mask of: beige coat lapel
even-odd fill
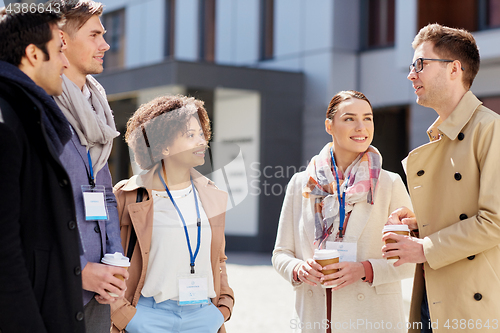
[[[141,250],[148,254],[150,249],[152,233],[153,223],[147,223],[153,220],[153,208],[151,207],[153,204],[153,200],[148,200],[141,202],[137,203],[133,203],[128,206],[129,210],[130,219],[137,236],[137,241]],[[143,266],[147,265],[147,261],[143,262]]]
[[[369,219],[372,209],[373,205],[365,202],[355,204],[351,213],[347,226],[345,235],[346,241],[351,242],[358,242],[359,239]],[[376,194],[375,197],[376,200]]]
[[[300,224],[301,228],[301,232],[305,234],[309,244],[314,244],[315,238],[315,227],[314,204],[314,199],[309,197],[309,200],[303,200],[304,207],[303,208],[303,215]],[[302,187],[302,184],[299,185]]]

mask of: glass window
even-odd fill
[[[367,48],[391,46],[394,45],[395,33],[395,0],[368,0],[366,5],[368,10],[368,15],[367,19],[368,23],[367,30]]]
[[[125,10],[123,9],[102,15],[102,22],[107,32],[104,36],[106,41],[110,45],[110,49],[106,53],[104,59],[104,66],[106,69],[119,68],[123,68],[124,64],[124,47],[125,35],[124,30]]]
[[[489,97],[485,97],[479,99],[483,102],[483,105],[500,114],[500,96],[493,96]]]
[[[438,0],[418,0],[418,30],[430,23],[436,23],[455,28],[462,28],[470,31],[474,31],[478,30],[478,2],[475,0]]]
[[[489,11],[488,20],[488,25],[491,27],[500,27],[500,0],[489,0],[488,3],[488,13]]]
[[[165,7],[165,48],[164,53],[165,57],[169,58],[174,56],[175,30],[175,0],[166,0]]]
[[[500,28],[500,0],[479,0],[479,27],[481,30],[493,28]]]
[[[199,59],[203,61],[213,62],[215,58],[215,0],[199,0]]]
[[[260,60],[272,59],[274,55],[274,51],[273,47],[274,41],[274,0],[261,0],[260,5],[260,52]]]

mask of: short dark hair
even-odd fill
[[[51,3],[56,3],[60,5],[61,11],[65,18],[65,22],[61,29],[65,32],[71,37],[94,15],[101,16],[103,12],[104,7],[102,3],[90,0],[52,0]]]
[[[364,94],[360,92],[353,90],[346,91],[341,91],[336,94],[331,100],[327,109],[326,114],[327,119],[333,120],[334,116],[338,110],[340,103],[346,100],[355,98],[356,99],[364,100],[372,107],[370,102]]]
[[[204,107],[204,102],[195,98],[178,95],[173,96],[169,95],[155,98],[151,101],[140,106],[139,108],[127,122],[127,130],[125,136],[126,141],[133,152],[136,163],[144,170],[149,169],[161,160],[163,155],[163,149],[170,145],[179,134],[186,130],[190,119],[193,115],[197,118],[204,133],[205,138],[208,142],[211,136],[210,121],[207,112]]]
[[[429,24],[421,29],[415,37],[412,46],[415,49],[424,42],[431,42],[434,46],[433,50],[441,58],[460,61],[464,69],[463,82],[464,86],[469,90],[479,70],[480,64],[480,54],[475,40],[471,33],[463,29],[457,29],[444,26],[435,23]]]
[[[46,45],[53,38],[52,31],[53,26],[57,26],[61,21],[61,15],[57,13],[48,11],[42,12],[35,11],[34,13],[29,12],[25,13],[7,13],[4,8],[0,13],[0,59],[18,67],[26,53],[26,47],[31,44],[42,50],[45,55],[45,60],[49,60],[49,56]]]

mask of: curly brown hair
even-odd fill
[[[125,139],[135,156],[135,161],[144,170],[149,169],[161,160],[163,156],[163,149],[169,146],[178,135],[187,130],[189,122],[192,116],[197,117],[208,143],[211,137],[210,119],[204,107],[204,102],[191,97],[187,97],[182,95],[168,95],[155,98],[151,101],[140,106],[127,123],[127,130],[125,135]]]
[[[464,69],[463,82],[465,88],[469,90],[479,70],[480,64],[480,54],[475,40],[471,33],[465,30],[452,28],[435,23],[429,24],[421,29],[415,37],[412,46],[415,50],[420,45],[425,42],[433,43],[434,47],[433,50],[438,56],[444,59],[459,60]]]
[[[326,118],[332,120],[333,120],[334,116],[338,110],[339,105],[344,101],[353,98],[363,100],[365,101],[372,107],[370,102],[364,94],[360,92],[353,90],[349,90],[347,91],[341,91],[336,94],[331,100],[327,109],[326,114]]]

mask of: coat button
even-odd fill
[[[365,298],[364,294],[359,294],[358,293],[357,298],[359,301],[363,301]]]
[[[460,214],[459,218],[461,219],[459,220],[464,220],[468,218],[469,217],[465,214]]]
[[[79,275],[81,274],[81,270],[80,266],[78,266],[74,268],[74,274],[78,276]]]
[[[312,297],[313,295],[313,291],[312,290],[308,290],[307,294]]]
[[[455,180],[460,181],[462,179],[462,175],[461,174],[457,172],[457,173],[454,174],[454,176]]]
[[[100,229],[99,226],[96,225],[94,228],[94,230],[96,233],[100,233]]]
[[[473,260],[475,257],[475,255],[472,255],[466,258],[469,260]]]
[[[421,170],[417,172],[417,176],[421,176],[424,175],[425,171],[423,170]]]
[[[70,230],[74,230],[76,227],[76,222],[74,221],[69,221],[68,223],[68,227]]]
[[[84,318],[84,314],[81,312],[77,312],[76,317],[77,321],[82,321]]]
[[[458,140],[462,141],[463,140],[465,135],[463,134],[465,133],[459,133],[458,136]]]
[[[61,187],[65,187],[68,183],[67,179],[63,179],[59,181],[61,182],[59,183]]]
[[[474,298],[476,301],[480,301],[482,299],[482,295],[480,293],[476,293],[474,294]]]

